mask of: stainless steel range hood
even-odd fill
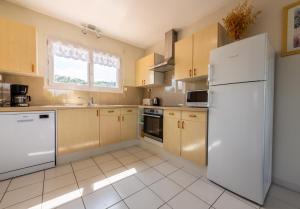
[[[175,30],[171,30],[165,33],[165,49],[164,60],[163,62],[153,66],[149,69],[158,72],[166,72],[174,69],[174,53],[175,43],[177,40],[177,33]]]

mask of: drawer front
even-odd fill
[[[120,115],[120,109],[118,108],[111,108],[107,109],[100,109],[100,115]]]
[[[122,115],[133,114],[137,114],[137,108],[123,108],[122,107],[121,112]]]
[[[181,111],[175,110],[165,110],[164,113],[164,117],[170,117],[180,119],[181,117]]]
[[[200,121],[206,121],[207,117],[207,112],[201,112],[187,111],[183,111],[182,114],[182,120]]]

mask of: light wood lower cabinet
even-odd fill
[[[123,141],[137,138],[137,109],[128,108],[124,108],[122,109],[121,110],[121,140]]]
[[[120,109],[106,109],[100,110],[100,142],[101,146],[111,144],[117,143],[121,141],[132,139],[136,139],[137,131],[137,109],[135,108],[122,108]]]
[[[164,123],[163,125],[164,129],[164,133],[163,140],[164,138],[163,144],[165,149],[170,152],[176,155],[180,155],[181,137],[181,128],[180,130],[181,122],[181,115],[180,111],[165,111],[164,116]]]
[[[58,154],[63,154],[81,150],[87,148],[103,146],[116,143],[123,141],[137,138],[137,108],[123,108],[101,109],[85,108],[87,109],[66,109],[57,111],[57,132],[58,140],[57,148]]]
[[[58,110],[57,115],[57,120],[58,142],[58,154],[62,154],[83,149],[92,147],[99,146],[99,124],[98,109],[68,109],[66,110]]]
[[[100,110],[100,142],[101,146],[112,144],[116,143],[120,141],[120,119],[120,109],[114,109],[112,110]]]
[[[207,160],[206,161],[207,151],[207,112],[201,112],[179,111],[172,111],[166,110],[164,114],[164,148],[168,151],[174,154],[181,156],[186,159],[193,161],[200,165],[205,165]]]

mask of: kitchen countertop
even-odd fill
[[[36,111],[52,111],[64,109],[77,109],[96,108],[127,108],[138,107],[138,105],[96,105],[92,106],[84,105],[45,105],[43,106],[38,106],[20,107],[0,107],[0,112],[17,112]]]
[[[208,111],[208,108],[206,107],[195,107],[179,106],[149,106],[139,105],[139,108],[153,108],[157,109],[172,110],[189,111],[197,111],[199,112]]]
[[[181,106],[153,106],[133,105],[96,105],[92,106],[82,105],[46,105],[42,106],[38,106],[20,107],[0,107],[0,112],[15,112],[44,111],[54,111],[64,109],[75,109],[96,108],[145,108],[153,108],[162,109],[173,110],[194,111],[200,111],[200,112],[209,110],[207,109],[209,108],[201,108]]]

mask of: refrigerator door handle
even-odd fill
[[[210,90],[208,92],[208,107],[211,108],[213,103],[213,92],[214,91]]]
[[[208,82],[211,82],[212,80],[212,75],[213,71],[212,73],[213,69],[213,65],[212,64],[208,64]]]

